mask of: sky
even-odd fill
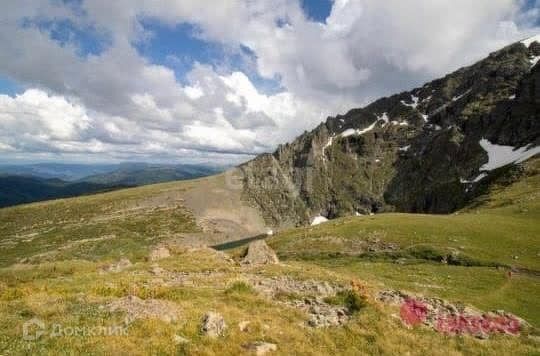
[[[130,161],[232,164],[248,160],[261,153],[274,151],[278,144],[290,141],[303,132],[311,129],[327,118],[367,104],[379,97],[415,87],[482,58],[489,53],[515,41],[540,33],[540,0],[247,0],[16,0],[0,0],[0,163],[15,163],[48,161],[84,163]]]

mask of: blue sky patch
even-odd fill
[[[1,75],[0,76],[0,94],[8,95],[12,97],[13,97],[17,94],[18,94],[22,93],[23,89],[23,87],[17,83],[8,78]]]
[[[25,18],[21,23],[22,28],[36,28],[43,32],[48,33],[50,38],[58,43],[62,46],[73,45],[77,48],[77,54],[82,57],[86,57],[89,55],[99,55],[112,44],[112,39],[109,34],[99,31],[94,26],[86,26],[82,28],[77,27],[72,21],[67,19],[59,20],[49,20]]]
[[[303,10],[306,14],[306,16],[314,21],[324,23],[326,19],[330,14],[333,4],[332,0],[301,0]]]
[[[536,0],[527,0],[523,2],[522,9],[523,12],[533,10],[540,11],[537,7],[538,1]],[[540,26],[540,16],[539,16],[533,21],[533,25],[536,26]]]
[[[222,69],[225,75],[237,70],[244,72],[261,92],[269,94],[281,91],[281,87],[278,79],[269,79],[259,76],[254,66],[256,60],[255,53],[247,47],[242,45],[238,48],[226,48],[220,44],[206,41],[200,38],[197,26],[187,23],[171,26],[152,19],[141,19],[140,23],[151,36],[144,40],[133,44],[140,55],[148,59],[151,63],[166,66],[174,71],[177,79],[181,84],[186,84],[186,75],[192,68],[195,62],[210,65],[218,69]]]
[[[275,94],[284,90],[280,83],[281,79],[280,77],[270,78],[265,78],[260,76],[256,68],[256,55],[249,47],[241,45],[239,54],[231,56],[230,61],[230,66],[237,70],[239,70],[246,74],[250,80],[260,93],[268,95]]]
[[[215,64],[224,59],[224,52],[221,46],[197,38],[198,29],[194,25],[187,23],[180,24],[173,26],[164,24],[152,19],[141,19],[139,22],[146,32],[150,34],[150,38],[144,40],[133,44],[141,56],[147,58],[151,63],[155,64],[164,65],[174,70],[178,80],[183,82],[185,78],[185,74],[190,71],[194,63],[197,62],[208,64]]]

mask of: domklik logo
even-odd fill
[[[49,338],[59,338],[63,337],[67,338],[82,337],[109,336],[127,336],[129,324],[127,321],[123,324],[113,325],[72,325],[55,323],[50,325],[46,325],[45,322],[37,318],[33,318],[24,323],[22,328],[23,334],[23,340],[28,341],[36,341],[45,336]]]
[[[45,324],[42,320],[35,318],[29,320],[23,324],[23,339],[27,341],[35,341],[39,339],[45,332]]]

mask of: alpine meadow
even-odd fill
[[[363,0],[114,1],[1,0],[0,9],[0,355],[539,355],[540,349],[540,2],[536,0],[423,1]]]

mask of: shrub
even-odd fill
[[[354,313],[359,311],[367,305],[367,302],[366,297],[358,294],[353,291],[346,291],[345,294],[346,294],[345,299],[345,305],[349,311],[349,312]]]

